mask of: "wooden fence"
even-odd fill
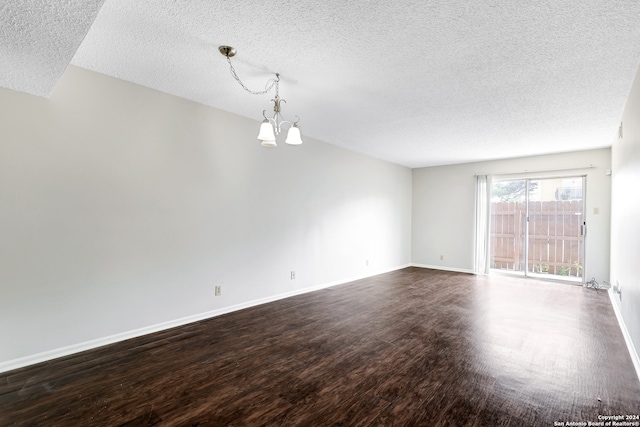
[[[580,235],[580,227],[584,220],[582,214],[582,200],[567,200],[565,201],[529,202],[529,237],[528,258],[525,262],[526,205],[522,202],[493,202],[491,213],[491,237],[490,235],[491,268],[523,271],[527,267],[530,272],[582,277],[583,239]]]

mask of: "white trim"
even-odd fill
[[[588,165],[590,166],[576,167],[557,169],[535,170],[530,171],[526,170],[519,172],[508,172],[496,174],[486,173],[475,173],[474,176],[485,175],[493,175],[498,177],[498,179],[502,179],[503,176],[509,176],[526,174],[530,174],[534,176],[538,174],[542,174],[560,172],[579,170],[597,168],[592,164]],[[560,176],[566,176],[564,174]]]
[[[477,274],[476,273],[473,269],[465,269],[450,267],[441,266],[429,265],[413,263],[412,262],[411,266],[420,268],[433,269],[446,271],[464,273],[473,274]]]
[[[612,305],[617,319],[628,349],[630,355],[639,381],[640,381],[640,358],[632,340],[621,313],[619,308],[615,300],[616,296],[611,288],[608,292],[610,299]]]
[[[126,340],[204,320],[247,308],[331,287],[409,267],[411,263],[384,270],[380,270],[373,273],[357,276],[346,279],[329,282],[272,296],[246,302],[166,322],[80,343],[31,355],[16,359],[0,362],[0,373],[9,371],[85,351]]]

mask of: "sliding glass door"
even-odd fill
[[[529,212],[528,231],[528,271],[529,275],[542,276],[549,275],[571,280],[582,281],[582,276],[584,260],[584,247],[585,221],[583,196],[584,192],[584,177],[571,177],[568,178],[529,180],[529,187],[528,208]]]
[[[504,180],[493,181],[491,195],[490,242],[490,264],[492,269],[512,272],[534,277],[545,277],[582,282],[582,277],[584,262],[584,236],[586,232],[583,197],[585,185],[585,177],[569,177],[563,178]]]

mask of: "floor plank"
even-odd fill
[[[552,426],[555,422],[598,421],[598,415],[640,414],[640,386],[606,292],[561,284],[506,277],[486,277],[416,268],[406,269],[267,304],[6,373],[0,374],[0,425],[180,426],[187,425],[243,426],[282,425],[414,426],[418,425],[487,426]]]

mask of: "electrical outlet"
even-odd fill
[[[367,266],[369,266],[369,261],[370,260],[366,259],[365,264]]]
[[[215,288],[215,296],[221,296],[221,290],[222,286],[220,285],[216,285]]]
[[[440,255],[440,260],[444,260],[444,255]]]
[[[296,273],[295,271],[291,271],[290,276],[291,280],[294,280],[296,277]]]

